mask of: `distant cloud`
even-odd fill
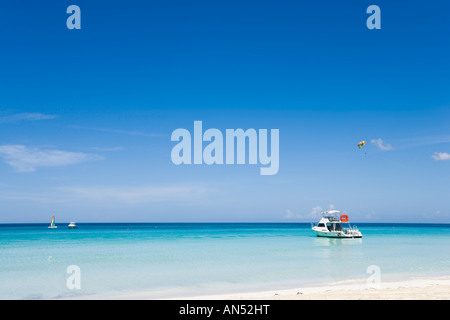
[[[15,123],[25,121],[30,121],[45,120],[54,119],[58,117],[59,116],[39,113],[19,113],[21,114],[17,114],[1,117],[0,118],[0,123]]]
[[[217,191],[209,186],[204,186],[192,184],[185,184],[183,185],[169,185],[161,186],[157,185],[137,186],[69,186],[62,187],[44,188],[29,192],[21,190],[16,192],[13,188],[3,187],[0,193],[0,201],[12,201],[31,202],[45,204],[54,203],[72,205],[87,204],[97,206],[116,206],[120,205],[131,206],[154,203],[181,204],[186,206],[193,205],[197,206],[201,205]]]
[[[450,136],[427,136],[425,137],[419,137],[404,139],[398,142],[402,144],[401,149],[408,148],[421,146],[437,144],[449,143],[450,141]]]
[[[446,211],[447,212],[442,212],[439,210],[437,210],[437,211],[429,213],[422,214],[422,217],[427,219],[427,220],[431,218],[435,219],[444,220],[448,220],[450,217],[450,212]]]
[[[104,159],[96,155],[87,154],[78,152],[70,152],[53,149],[31,148],[21,145],[2,145],[0,148],[0,157],[2,157],[8,165],[12,166],[17,172],[33,172],[39,167],[50,167],[71,165],[87,161]]]
[[[301,214],[296,214],[289,209],[287,209],[284,218],[288,220],[307,220],[310,222],[320,219],[322,212],[327,211],[322,208],[323,207],[317,206],[316,205],[309,213]],[[333,210],[334,209],[334,205],[330,203],[328,211],[329,210]]]
[[[133,205],[141,203],[163,202],[167,201],[172,203],[180,201],[186,203],[192,202],[209,194],[214,190],[210,188],[192,185],[179,185],[181,186],[174,185],[172,186],[149,186],[127,187],[122,186],[118,187],[71,187],[61,188],[61,190],[71,194],[73,198],[80,198],[97,202],[108,201],[106,202],[111,203],[111,201]]]
[[[386,151],[388,151],[393,149],[392,145],[389,144],[384,142],[381,138],[377,138],[379,139],[372,139],[370,142],[375,145],[381,150]]]
[[[87,127],[75,125],[71,125],[70,128],[78,129],[82,129],[95,131],[102,132],[106,132],[119,134],[136,136],[151,137],[162,137],[166,135],[154,133],[149,133],[137,131],[122,130],[118,129],[101,128]]]
[[[124,148],[120,146],[116,146],[118,147],[90,147],[89,149],[98,151],[109,152],[116,151],[120,151],[124,150]]]
[[[449,153],[441,152],[436,152],[431,156],[434,160],[439,161],[443,161],[450,160],[450,155]]]
[[[294,219],[299,217],[300,216],[295,214],[291,211],[293,210],[287,209],[286,211],[286,215],[283,217],[286,219]]]
[[[433,136],[415,137],[411,138],[397,139],[395,145],[396,145],[395,149],[400,150],[412,148],[416,148],[418,147],[431,145],[440,144],[450,143],[450,136],[440,135],[442,136]],[[371,142],[376,145],[382,150],[391,150],[394,148],[390,144],[386,144],[382,139],[372,139]]]
[[[315,218],[317,218],[321,216],[322,212],[326,211],[321,207],[319,206],[315,207],[314,207],[310,213],[310,217]],[[331,203],[328,210],[330,210],[334,209],[334,205],[332,204]]]

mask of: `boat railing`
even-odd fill
[[[351,231],[349,232],[355,231],[359,231],[356,225],[353,225],[353,226],[349,224],[348,223],[348,227],[343,227],[343,230],[346,231]]]
[[[347,233],[354,233],[359,231],[356,225],[352,225],[354,226],[350,226],[349,228],[344,228],[344,231]]]

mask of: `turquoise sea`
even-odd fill
[[[310,224],[296,223],[139,223],[95,224],[79,223],[77,229],[68,229],[67,224],[58,224],[58,229],[48,229],[48,224],[0,224],[0,299],[43,299],[84,298],[143,292],[154,298],[169,298],[213,294],[285,289],[334,283],[346,280],[369,278],[368,267],[372,265],[378,266],[381,273],[381,281],[400,280],[416,277],[439,276],[450,275],[450,224],[357,224],[363,235],[363,239],[337,239],[317,238],[310,228]],[[79,288],[70,288],[67,283],[75,274],[68,266],[76,266]]]

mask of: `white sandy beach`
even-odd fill
[[[257,292],[236,293],[198,296],[187,296],[172,298],[165,298],[162,300],[450,300],[450,276],[443,277],[418,278],[400,281],[381,282],[378,288],[369,287],[365,280],[351,280],[323,286],[305,287],[292,289],[272,290]],[[134,293],[107,295],[100,295],[86,296],[80,299],[85,299],[143,300],[153,300],[155,292],[136,292]]]
[[[285,290],[274,290],[259,292],[202,296],[185,298],[180,299],[202,300],[450,300],[450,276],[436,278],[421,278],[392,282],[381,282],[378,288],[369,288],[365,280],[355,281],[349,281],[345,283],[338,283],[326,286],[308,287]]]

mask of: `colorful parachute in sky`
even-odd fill
[[[362,149],[361,148],[366,144],[366,141],[362,141],[358,143],[358,148]]]

